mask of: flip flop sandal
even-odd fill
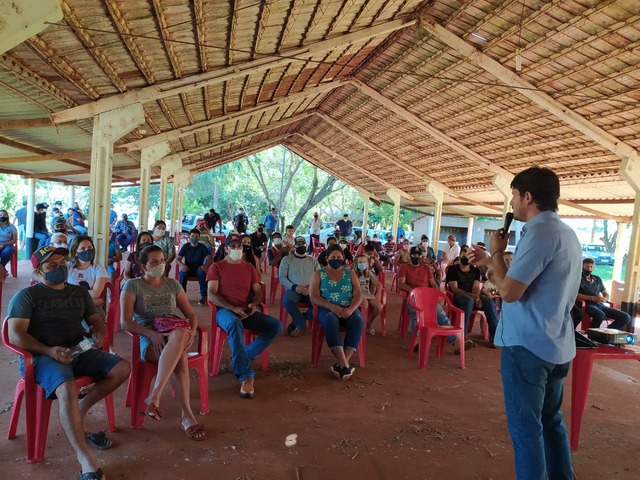
[[[103,469],[99,469],[93,472],[80,472],[80,479],[83,480],[101,480],[104,478],[104,474],[102,470]]]
[[[197,424],[184,428],[183,429],[187,438],[196,441],[202,441],[206,439],[206,433],[205,426],[201,424]],[[205,435],[198,435],[202,433]]]
[[[147,406],[144,411],[138,411],[138,413],[142,414],[152,419],[156,422],[160,422],[161,418],[162,417],[161,412],[157,406],[152,402],[147,405]]]
[[[109,439],[103,431],[93,433],[89,433],[89,435],[85,437],[85,440],[88,445],[96,449],[101,450],[105,450],[111,447],[113,443],[111,439]]]

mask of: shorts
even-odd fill
[[[55,390],[63,383],[81,376],[89,376],[97,381],[105,378],[108,374],[121,360],[119,356],[94,348],[77,356],[71,364],[64,364],[46,355],[34,355],[33,359],[36,382],[45,390],[45,395],[47,399],[56,399]],[[24,367],[23,360],[21,357],[20,362],[20,373],[24,376]]]

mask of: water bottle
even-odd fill
[[[69,349],[68,355],[74,358],[80,354],[93,348],[94,340],[89,338],[85,338],[75,346]]]

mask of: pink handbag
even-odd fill
[[[154,318],[154,326],[156,331],[160,333],[166,333],[171,331],[177,328],[191,329],[191,325],[188,319],[182,317],[172,316],[159,316]]]

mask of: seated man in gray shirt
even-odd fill
[[[287,327],[287,333],[293,337],[299,337],[306,330],[306,321],[312,317],[313,311],[309,295],[309,291],[308,287],[314,272],[319,269],[317,260],[311,256],[306,255],[307,245],[304,237],[299,236],[294,239],[294,253],[282,258],[279,270],[279,280],[286,290],[283,296],[282,301],[283,306],[293,319],[292,323]],[[306,313],[303,315],[298,307],[297,303],[307,303],[309,307]]]

